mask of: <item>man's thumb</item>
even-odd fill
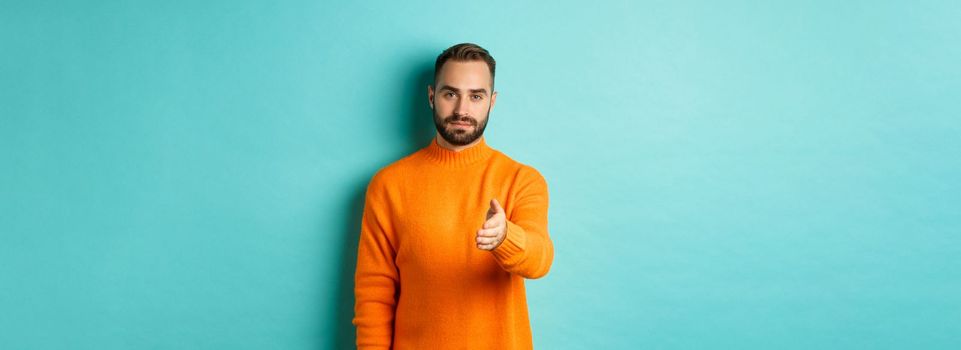
[[[490,203],[491,208],[494,212],[499,213],[503,212],[503,209],[497,199],[495,198],[496,199],[492,199]]]

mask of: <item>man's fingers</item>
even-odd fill
[[[502,221],[498,219],[488,219],[482,226],[482,228],[486,229],[498,227],[503,225]]]
[[[480,245],[491,245],[497,242],[497,238],[495,237],[477,237],[476,242]]]
[[[496,237],[498,232],[499,232],[499,228],[495,226],[495,228],[486,229],[482,229],[477,231],[477,236],[482,237]]]

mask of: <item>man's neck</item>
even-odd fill
[[[457,152],[471,147],[479,143],[482,137],[480,137],[471,143],[463,146],[455,145],[448,143],[439,133],[435,136],[439,145],[444,148],[450,150]]]

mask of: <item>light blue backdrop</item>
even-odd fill
[[[364,187],[375,170],[427,144],[433,132],[424,94],[436,55],[449,45],[470,40],[488,48],[498,61],[498,100],[486,135],[491,146],[543,172],[551,192],[550,228],[557,252],[550,275],[527,283],[535,345],[541,349],[958,349],[961,345],[961,4],[953,1],[658,2],[486,2],[3,1],[0,22],[0,349],[344,349],[352,347],[353,273]]]

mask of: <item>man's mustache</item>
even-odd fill
[[[453,116],[449,116],[444,119],[445,123],[452,123],[456,122],[463,123],[468,123],[474,126],[478,125],[477,124],[477,121],[470,117],[465,116],[461,117]]]

